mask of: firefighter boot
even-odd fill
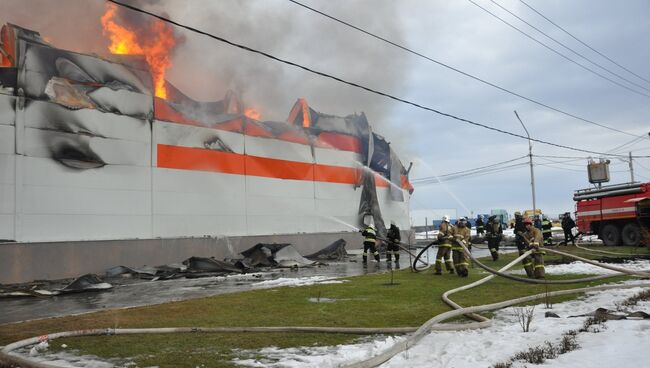
[[[545,270],[544,265],[536,265],[534,269],[534,278],[537,279],[544,279],[545,277]]]
[[[493,261],[497,261],[499,257],[498,252],[496,249],[491,249],[491,254]]]
[[[392,258],[391,251],[387,251],[386,254],[386,261],[387,263],[391,263],[392,262]]]
[[[365,253],[364,254],[362,258],[363,265],[366,266],[367,264],[367,257]]]
[[[524,266],[524,268],[528,278],[533,278],[534,276],[533,267],[532,263],[529,264]]]
[[[376,261],[377,262],[379,263],[380,262],[380,258],[379,254],[375,254],[374,257]]]

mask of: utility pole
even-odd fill
[[[535,183],[534,176],[533,163],[532,146],[529,133],[527,129],[524,124],[515,109],[514,113],[521,124],[527,134],[529,146],[529,158],[530,168],[531,184],[532,194],[533,212],[533,216],[537,215],[536,214],[536,210],[535,189]]]
[[[631,179],[631,183],[634,183],[634,178],[633,163],[632,152],[629,152],[629,166]]]

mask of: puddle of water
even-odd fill
[[[337,299],[329,298],[317,298],[311,297],[313,298],[308,298],[308,301],[315,303],[333,303],[337,301]]]

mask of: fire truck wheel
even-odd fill
[[[627,246],[638,246],[640,242],[641,238],[640,228],[638,224],[634,223],[627,223],[623,228],[621,234],[623,244]]]
[[[614,224],[609,223],[604,225],[601,231],[601,238],[605,246],[615,246],[620,245],[620,231],[618,227]]]

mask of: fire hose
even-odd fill
[[[515,277],[504,272],[531,254],[532,250],[527,251],[498,271],[484,265],[473,256],[461,241],[456,243],[463,248],[466,255],[482,268],[491,273],[489,276],[470,284],[443,293],[443,301],[456,309],[435,316],[416,329],[411,327],[393,328],[352,328],[330,327],[240,327],[208,328],[196,327],[129,329],[96,329],[60,332],[38,337],[29,338],[5,346],[0,352],[0,361],[18,365],[29,368],[52,368],[56,366],[43,362],[36,362],[29,358],[14,354],[11,351],[46,341],[64,337],[110,335],[149,334],[211,332],[314,332],[359,334],[396,333],[413,333],[380,354],[360,362],[356,362],[346,366],[357,368],[376,367],[403,351],[416,344],[432,330],[454,330],[483,328],[490,325],[490,320],[474,313],[489,311],[548,297],[619,288],[650,287],[650,282],[631,285],[605,285],[543,293],[485,305],[464,308],[449,299],[449,295],[459,291],[470,289],[484,283],[497,276],[505,277],[516,281],[549,284],[561,284],[591,281],[617,275],[609,275],[571,280],[534,280]],[[650,273],[628,270],[618,267],[605,265],[563,252],[548,249],[553,253],[577,259],[588,263],[632,276],[650,278]],[[452,324],[441,324],[441,322],[464,314],[479,322],[474,323]]]

